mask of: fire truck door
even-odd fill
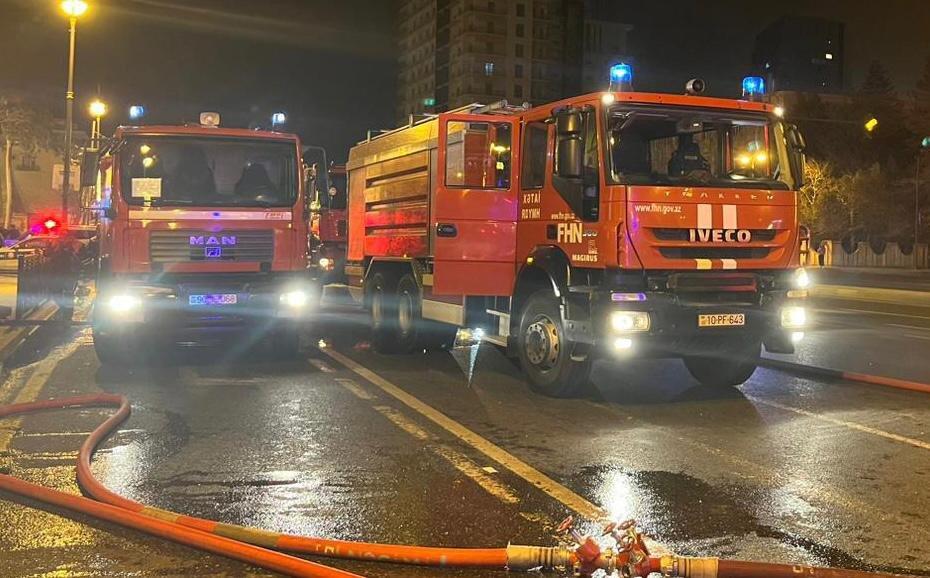
[[[439,129],[436,189],[431,230],[434,259],[433,293],[439,295],[509,295],[512,290],[515,276],[516,226],[518,206],[516,194],[518,174],[517,120],[507,117],[488,115],[449,114],[439,116]]]

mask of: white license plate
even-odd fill
[[[189,296],[189,305],[232,305],[237,303],[237,294],[195,294]]]
[[[725,313],[723,314],[704,314],[698,315],[698,327],[720,327],[745,326],[745,314],[739,313]]]

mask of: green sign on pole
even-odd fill
[[[429,106],[427,107],[435,106],[436,102],[436,99],[432,97],[428,97],[423,99],[422,102],[424,106]]]
[[[921,143],[921,147],[926,149],[930,149],[930,136],[927,136],[922,139]]]

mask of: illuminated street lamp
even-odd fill
[[[102,129],[101,124],[101,118],[106,115],[108,108],[104,102],[98,99],[91,102],[88,108],[89,113],[93,120],[91,131],[91,147],[95,149],[99,147]]]
[[[869,133],[871,133],[878,127],[879,123],[878,119],[874,117],[870,117],[865,123],[864,126],[865,130]]]
[[[74,74],[76,26],[78,18],[87,12],[88,8],[87,2],[83,0],[63,0],[60,5],[61,9],[69,18],[69,39],[68,84],[66,94],[66,111],[65,144],[63,156],[63,174],[61,200],[63,218],[67,220],[68,212],[68,195],[70,191],[71,183],[70,183],[73,131]]]

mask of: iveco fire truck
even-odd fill
[[[701,82],[692,80],[685,95],[632,92],[628,65],[611,68],[611,89],[533,108],[474,105],[428,117],[357,144],[349,154],[349,217],[348,272],[350,287],[372,313],[373,343],[382,350],[410,350],[423,346],[435,322],[485,330],[486,339],[507,347],[519,360],[534,389],[553,396],[575,395],[586,382],[593,359],[604,356],[629,362],[645,355],[682,357],[690,373],[702,384],[728,386],[742,383],[752,375],[763,346],[770,352],[791,353],[804,332],[807,276],[798,266],[799,234],[796,193],[803,175],[803,142],[796,128],[781,119],[781,109],[761,101],[762,78],[745,79],[741,100],[700,96]]]
[[[308,233],[300,142],[294,134],[219,127],[219,115],[205,112],[199,125],[121,127],[100,153],[85,157],[84,185],[97,184],[99,191],[99,267],[93,325],[94,346],[102,362],[119,362],[142,355],[153,343],[201,345],[225,342],[227,336],[245,337],[247,342],[267,342],[278,354],[289,355],[297,351],[298,327],[312,301],[308,270]]]

